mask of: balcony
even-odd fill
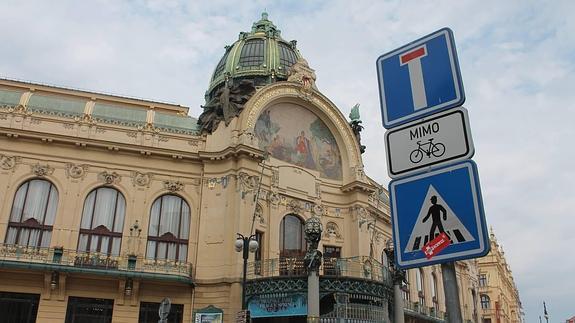
[[[375,281],[391,286],[392,284],[390,273],[387,267],[383,266],[375,259],[365,256],[342,258],[324,258],[319,272],[320,276],[329,277],[346,277],[363,279]],[[282,258],[272,259],[248,263],[247,279],[255,279],[275,277],[292,277],[307,276],[303,257],[286,257]]]
[[[335,293],[346,293],[360,295],[365,299],[374,302],[379,302],[393,297],[392,280],[388,269],[380,264],[377,260],[369,257],[352,257],[350,258],[325,258],[320,269],[320,293],[324,294]],[[247,296],[280,293],[301,293],[307,291],[307,275],[302,257],[295,257],[291,258],[280,258],[248,263],[246,291]]]
[[[422,305],[418,302],[404,302],[404,311],[406,316],[410,316],[422,319],[433,322],[445,322],[446,317],[445,313],[441,311],[436,311],[435,307],[429,307]]]
[[[0,267],[8,268],[46,270],[75,273],[88,273],[98,275],[174,281],[192,284],[192,264],[171,260],[159,260],[138,258],[134,255],[113,256],[95,252],[87,252],[58,248],[47,248],[0,244]]]

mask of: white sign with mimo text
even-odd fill
[[[387,153],[388,171],[390,177],[395,178],[433,166],[470,158],[475,154],[469,126],[467,111],[463,108],[457,108],[441,113],[435,114],[387,131],[385,137]]]

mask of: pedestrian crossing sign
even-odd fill
[[[393,233],[397,263],[400,268],[418,267],[434,264],[479,257],[483,256],[489,252],[488,237],[480,190],[477,168],[473,161],[466,161],[461,163],[452,165],[425,173],[392,181],[389,186]],[[441,234],[447,235],[450,244],[432,257],[426,257],[425,249]]]

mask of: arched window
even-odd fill
[[[305,252],[306,246],[304,231],[304,223],[297,215],[286,215],[282,220],[280,227],[280,256],[291,257],[303,256]]]
[[[481,294],[480,296],[481,308],[484,309],[489,309],[490,307],[490,300],[489,296],[485,294]]]
[[[50,242],[52,230],[57,208],[59,195],[57,190],[51,182],[39,179],[34,179],[26,182],[19,187],[15,195],[8,225],[8,229],[5,241],[6,244],[15,244],[24,246],[39,247],[48,247]]]
[[[85,200],[82,216],[78,246],[78,251],[91,252],[98,252],[115,256],[119,256],[124,221],[126,204],[124,196],[116,189],[109,187],[100,187],[90,192]]]
[[[405,302],[409,302],[410,300],[409,281],[409,271],[406,271],[405,274],[405,281],[403,285],[402,283],[402,295],[403,299]]]
[[[175,195],[168,194],[160,197],[155,200],[151,208],[146,257],[149,259],[167,259],[181,261],[186,261],[187,257],[190,225],[190,208],[187,202],[180,197]]]
[[[423,269],[419,267],[417,271],[416,269],[416,282],[418,293],[419,300],[419,304],[423,306],[425,304],[424,293],[424,276]]]
[[[439,309],[438,295],[437,290],[437,278],[434,272],[431,275],[431,291],[432,295],[433,309],[434,307],[436,313],[438,313]]]

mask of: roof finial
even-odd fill
[[[261,15],[262,16],[262,20],[268,20],[268,15],[267,10],[264,9],[264,13],[263,11]]]

